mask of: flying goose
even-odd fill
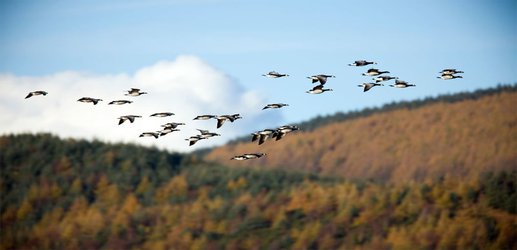
[[[306,91],[306,93],[313,94],[320,94],[327,91],[333,91],[333,89],[323,89],[323,84],[321,84],[314,87],[314,88],[308,91]]]
[[[249,159],[245,156],[243,155],[238,155],[233,157],[232,156],[231,160],[236,160],[240,161],[247,160]]]
[[[132,88],[126,92],[128,92],[128,93],[124,95],[129,96],[139,96],[145,94],[149,94],[146,92],[140,92],[140,89],[136,88]]]
[[[180,131],[181,130],[170,127],[166,127],[164,128],[160,131],[158,131],[160,136],[164,136],[168,134],[176,131]]]
[[[248,159],[256,159],[262,157],[266,155],[266,153],[248,153],[241,155],[245,157]]]
[[[438,73],[441,73],[442,75],[446,74],[449,75],[461,73],[463,73],[465,72],[461,71],[454,69],[444,69],[440,72]]]
[[[300,129],[296,126],[288,125],[284,125],[286,126],[282,126],[276,129],[277,130],[273,133],[272,138],[276,138],[277,141],[283,138],[283,136],[287,135],[289,133]]]
[[[362,74],[364,76],[376,76],[386,73],[391,73],[388,71],[380,71],[379,69],[373,68],[369,68],[367,72]]]
[[[241,114],[234,114],[232,115],[221,115],[216,117],[217,121],[217,128],[219,128],[223,125],[226,120],[228,120],[233,123],[235,120],[243,118],[239,115]]]
[[[376,83],[384,81],[386,81],[394,79],[398,79],[398,77],[384,76],[379,76],[375,78],[372,79],[376,81]]]
[[[268,137],[274,134],[276,130],[270,129],[263,129],[265,130],[254,132],[256,133],[252,133],[253,137],[252,138],[252,142],[257,141],[255,140],[259,139],[259,143],[258,144],[260,145],[266,141]]]
[[[406,81],[398,80],[397,79],[394,85],[390,85],[388,86],[392,87],[400,88],[413,87],[417,85],[407,83]]]
[[[131,124],[132,123],[135,121],[135,118],[141,118],[141,116],[137,115],[124,115],[126,116],[121,116],[117,119],[119,119],[119,121],[118,125],[120,125],[126,121],[127,120],[129,120]]]
[[[199,135],[194,135],[196,136],[192,136],[189,138],[184,140],[189,141],[189,146],[195,145],[194,144],[198,141],[206,138],[203,138]]]
[[[448,80],[458,78],[463,78],[462,76],[450,74],[443,74],[439,77],[437,77],[437,78],[445,80]]]
[[[384,86],[383,84],[373,83],[364,83],[360,85],[357,86],[359,87],[363,87],[363,89],[364,87],[363,92],[365,92],[376,86]]]
[[[145,132],[141,133],[139,137],[153,137],[157,139],[158,139],[159,135],[159,132]]]
[[[171,116],[176,114],[169,112],[158,112],[160,113],[155,113],[150,115],[150,117],[166,117]]]
[[[377,64],[376,62],[372,62],[364,60],[356,60],[354,63],[350,64],[347,65],[352,66],[365,66],[371,64]]]
[[[336,77],[332,75],[328,75],[320,74],[319,75],[315,75],[308,77],[307,78],[312,80],[312,84],[313,83],[319,82],[321,84],[319,85],[323,85],[327,82],[327,78],[334,78]]]
[[[28,94],[25,98],[25,99],[29,98],[33,96],[40,95],[46,96],[49,93],[45,91],[31,91],[33,92],[29,92]]]
[[[161,127],[168,128],[172,128],[172,129],[176,128],[181,125],[185,125],[185,123],[179,123],[173,122],[171,123],[167,123],[163,125],[161,125]]]
[[[126,100],[117,100],[113,101],[111,101],[111,102],[107,104],[109,105],[113,105],[111,104],[119,105],[128,104],[132,103],[132,101]]]
[[[200,115],[196,117],[192,120],[206,120],[214,118],[216,118],[216,116],[214,115]]]
[[[100,101],[104,101],[102,99],[98,99],[89,97],[83,97],[77,100],[77,101],[85,103],[93,103],[94,105],[98,105],[96,104]]]
[[[201,139],[207,139],[215,136],[219,136],[221,135],[216,133],[210,132],[207,130],[196,129],[201,133],[199,136]]]
[[[275,103],[273,104],[267,104],[262,110],[268,109],[273,108],[271,109],[281,108],[285,106],[289,106],[288,104],[280,103]]]
[[[261,75],[269,78],[277,78],[289,76],[288,74],[281,74],[275,71],[271,71],[266,74]]]

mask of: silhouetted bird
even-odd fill
[[[141,96],[139,95],[147,94],[147,92],[140,92],[140,89],[136,88],[132,88],[126,92],[128,92],[128,93],[124,95],[129,96]]]
[[[98,105],[96,104],[100,101],[104,101],[102,99],[98,99],[89,97],[83,97],[77,100],[77,101],[85,103],[93,103],[94,105]]]
[[[357,86],[365,88],[363,90],[363,92],[365,92],[376,86],[384,86],[383,84],[373,83],[364,83],[360,85]]]
[[[33,96],[41,95],[45,96],[49,93],[45,91],[32,91],[34,92],[29,92],[27,96],[26,95],[25,99],[29,98]]]
[[[288,74],[281,74],[275,71],[271,71],[266,74],[261,75],[269,78],[277,78],[289,76]]]
[[[352,66],[365,66],[371,64],[377,64],[376,62],[372,62],[364,60],[356,60],[354,63],[350,64],[347,65]]]

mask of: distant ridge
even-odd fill
[[[298,124],[303,130],[289,135],[281,141],[275,142],[269,141],[260,146],[248,142],[250,138],[213,149],[205,156],[206,160],[234,166],[254,166],[265,168],[299,169],[329,175],[337,175],[349,179],[368,179],[397,182],[420,181],[429,179],[434,180],[448,176],[461,177],[472,177],[488,171],[516,170],[517,166],[517,114],[513,107],[517,107],[517,85],[501,85],[495,88],[466,93],[440,96],[417,101],[388,104],[380,108],[366,109],[362,111],[316,118],[307,122]],[[227,160],[231,155],[258,151],[267,153],[267,157],[252,161],[238,163]]]

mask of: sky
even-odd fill
[[[239,1],[235,0],[117,1],[7,1],[0,2],[0,133],[49,132],[65,137],[96,139],[113,142],[133,142],[183,152],[224,143],[229,140],[262,129],[304,121],[317,116],[378,106],[395,101],[409,100],[492,87],[501,83],[517,83],[517,1],[448,0],[398,1]],[[361,75],[371,66],[351,67],[346,65],[360,59],[372,60],[378,63],[375,67],[416,85],[415,88],[397,89],[387,86],[377,87],[365,93],[356,85],[373,80]],[[140,133],[159,129],[160,125],[172,121],[187,123],[182,130],[158,139],[137,137]],[[199,114],[229,114],[240,113],[244,118],[215,129],[215,121],[192,121]],[[336,75],[325,85],[334,90],[320,95],[305,94],[313,85],[306,77],[316,74]],[[213,130],[223,135],[189,147],[184,139],[197,133],[196,128]],[[464,71],[463,78],[445,81],[436,78],[443,68],[456,68]],[[135,123],[117,125],[117,117],[128,114],[143,115]],[[95,106],[76,102],[82,96],[100,97],[105,101]],[[140,88],[150,94],[137,97],[126,97],[123,92],[132,87]],[[267,79],[261,75],[272,70],[289,74],[287,78]],[[267,103],[289,103],[288,107],[276,110],[261,110]],[[32,90],[47,90],[48,96],[23,99]],[[176,116],[168,118],[150,118],[150,113],[172,111]],[[110,100],[129,99],[135,102],[125,106],[106,105]]]

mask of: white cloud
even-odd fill
[[[283,119],[278,111],[270,112],[260,110],[266,103],[265,98],[253,90],[246,90],[235,80],[194,56],[180,56],[174,61],[162,61],[139,70],[133,75],[98,75],[75,72],[62,72],[47,76],[35,77],[16,76],[7,74],[0,75],[0,134],[30,132],[49,132],[64,137],[86,138],[114,142],[133,142],[183,152],[203,147],[223,144],[228,140],[266,127],[278,125]],[[175,132],[158,139],[137,137],[142,132],[159,130],[161,124],[174,121],[187,123],[180,132]],[[226,122],[221,129],[216,129],[216,120],[200,121],[191,120],[196,116],[203,114],[233,114],[240,113],[244,118],[232,123]],[[223,135],[199,142],[191,148],[184,139],[197,133],[196,128],[208,129]],[[117,117],[131,114],[144,116],[131,125],[127,122],[119,126]],[[132,87],[140,88],[150,94],[137,97],[124,96],[124,92]],[[98,98],[105,100],[97,105],[76,102],[83,96]],[[44,90],[49,93],[46,97],[37,96],[27,99],[23,99],[27,93],[35,90]],[[107,105],[110,100],[127,99],[135,102],[123,106]],[[177,115],[166,118],[148,117],[154,112],[172,112]]]

